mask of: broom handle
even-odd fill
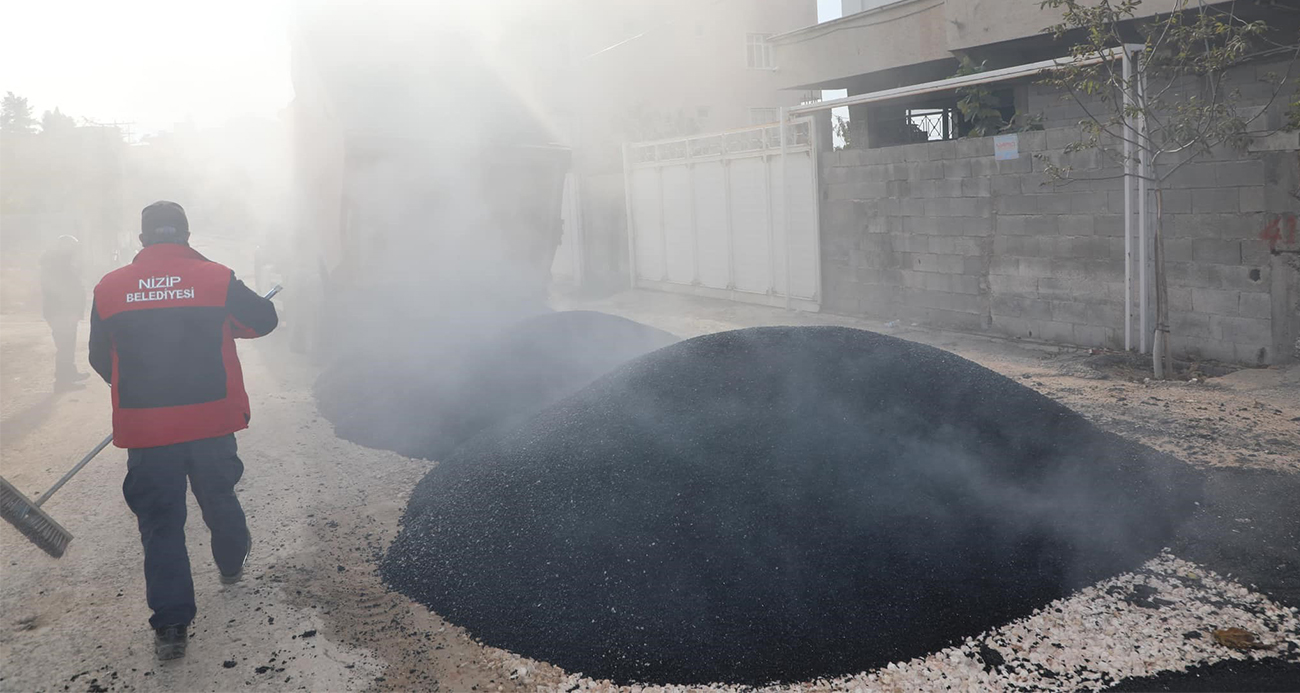
[[[39,507],[112,442],[114,435],[110,434],[93,449],[75,466],[39,498],[35,501],[34,505]],[[269,300],[282,290],[282,285],[276,285],[263,297]]]
[[[39,507],[105,448],[112,442],[113,438],[111,433],[92,450],[73,468],[40,497],[33,505]]]

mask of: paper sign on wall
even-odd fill
[[[995,160],[1011,160],[1018,159],[1019,155],[1018,150],[1018,134],[1006,134],[994,136]]]

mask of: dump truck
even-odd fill
[[[473,336],[542,309],[561,232],[561,203],[570,154],[558,136],[549,99],[563,70],[562,58],[536,48],[536,34],[526,2],[506,22],[447,4],[342,4],[303,6],[294,19],[292,33],[292,77],[296,95],[290,109],[295,145],[297,223],[285,262],[286,310],[294,348],[329,359],[344,335],[412,344],[431,331]]]

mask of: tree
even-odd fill
[[[45,111],[41,120],[41,130],[42,134],[57,134],[69,131],[76,127],[75,120],[70,116],[61,113],[57,107],[52,111]]]
[[[30,107],[26,98],[17,96],[12,92],[7,92],[0,107],[0,131],[15,133],[31,133],[35,124]]]
[[[966,128],[966,137],[984,137],[1000,133],[1007,124],[1003,118],[1002,113],[997,107],[997,101],[991,89],[985,84],[957,88],[956,93],[960,98],[956,104]],[[985,72],[985,63],[975,63],[968,57],[962,56],[960,60],[960,68],[954,76],[965,76]]]
[[[1156,321],[1152,348],[1154,376],[1161,380],[1172,370],[1167,279],[1165,270],[1163,191],[1168,180],[1186,164],[1217,149],[1243,152],[1252,139],[1252,125],[1263,116],[1289,83],[1291,70],[1300,54],[1300,46],[1275,43],[1267,23],[1240,19],[1231,10],[1180,0],[1172,13],[1138,21],[1135,16],[1142,0],[1099,0],[1089,4],[1075,0],[1041,0],[1040,7],[1063,10],[1062,22],[1048,29],[1059,39],[1080,36],[1070,53],[1078,62],[1121,46],[1132,67],[1128,77],[1113,59],[1090,64],[1076,62],[1051,72],[1044,82],[1066,92],[1087,114],[1080,124],[1082,139],[1065,147],[1066,154],[1093,149],[1122,164],[1144,159],[1147,173],[1138,175],[1147,182],[1155,200],[1154,267]],[[1271,92],[1264,104],[1245,105],[1235,78],[1250,71],[1234,69],[1271,56],[1288,59],[1288,75],[1263,77]],[[1049,163],[1046,173],[1057,181],[1079,180],[1068,165]]]

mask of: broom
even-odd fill
[[[40,548],[55,558],[62,556],[73,535],[40,509],[41,505],[106,447],[113,441],[111,433],[91,451],[72,469],[33,503],[0,476],[0,515]]]
[[[10,483],[0,477],[0,516],[11,524],[37,546],[53,557],[58,558],[63,555],[73,535],[54,520],[39,507],[113,441],[111,433],[93,449],[75,466],[33,503]],[[269,300],[282,290],[282,286],[276,285],[263,297]]]

